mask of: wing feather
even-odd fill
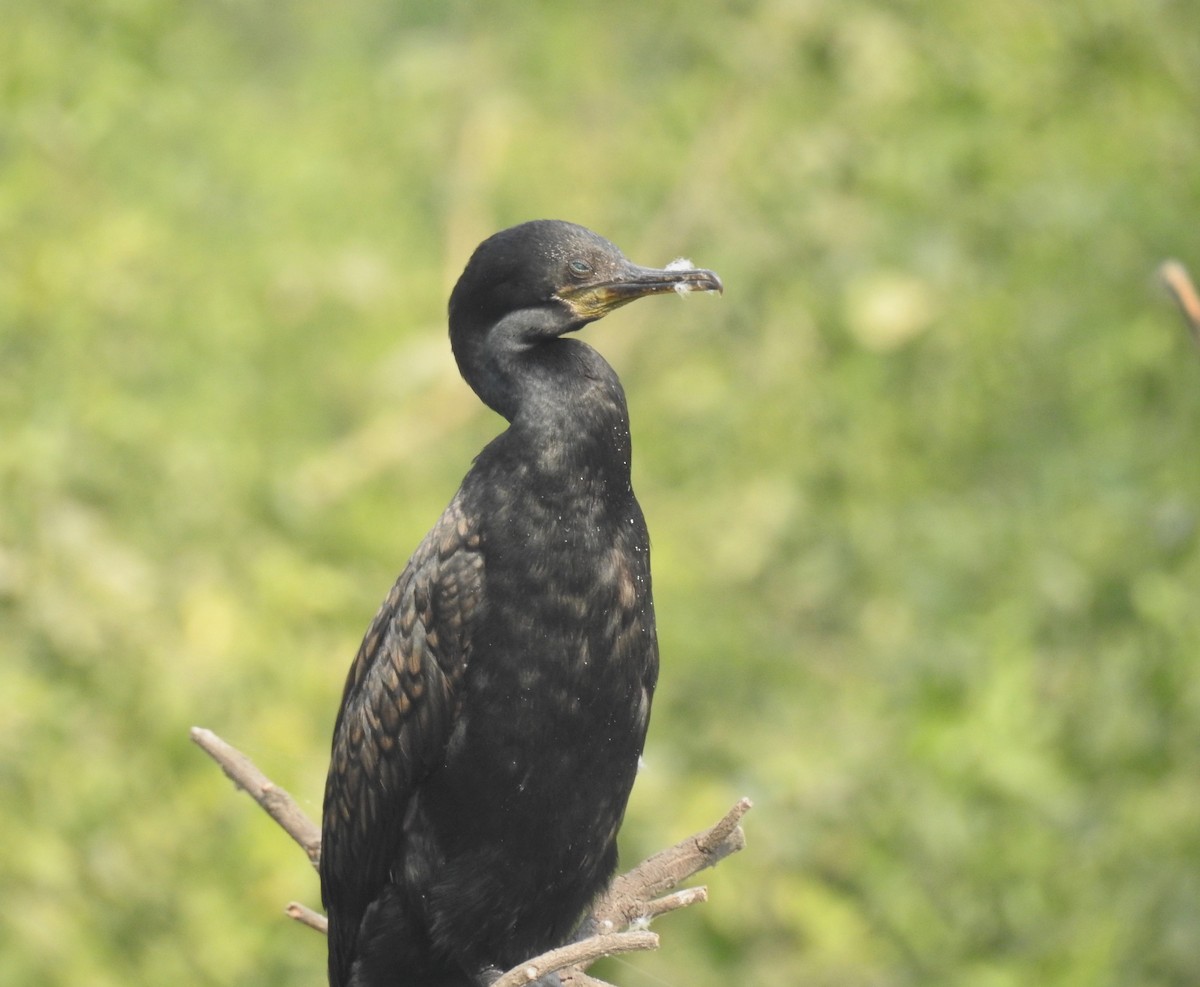
[[[320,869],[323,901],[329,917],[331,984],[342,984],[348,979],[362,916],[383,889],[404,842],[403,822],[417,784],[441,761],[455,717],[460,683],[469,659],[468,634],[482,602],[483,563],[478,534],[457,496],[411,557],[369,627],[349,673],[335,728],[324,802]]]

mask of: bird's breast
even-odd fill
[[[583,497],[575,490],[555,499],[542,492],[539,497],[508,497],[504,508],[479,515],[490,519],[481,536],[486,611],[471,629],[469,655],[460,711],[438,788],[448,810],[452,802],[492,820],[516,820],[507,838],[524,846],[530,855],[545,859],[570,856],[581,841],[606,854],[626,804],[644,741],[657,665],[648,540],[642,514],[631,494],[614,500]]]

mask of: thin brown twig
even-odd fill
[[[285,914],[302,924],[323,934],[327,934],[328,928],[328,922],[326,917],[301,903],[293,901],[289,903],[285,909]]]
[[[708,888],[702,885],[696,887],[688,888],[660,897],[648,902],[640,918],[648,920],[694,904],[706,902],[708,898]]]
[[[655,854],[615,880],[593,909],[592,917],[599,927],[622,927],[642,916],[647,905],[654,898],[669,891],[699,871],[711,866],[745,846],[745,837],[739,822],[752,806],[751,800],[743,797],[715,825],[682,841],[677,845]]]
[[[562,987],[615,987],[608,982],[597,979],[578,969],[568,969],[559,972]]]
[[[1183,264],[1174,260],[1168,260],[1158,267],[1159,276],[1178,305],[1195,343],[1200,346],[1200,297],[1192,280]]]
[[[246,791],[288,834],[305,852],[314,868],[318,865],[320,853],[320,828],[307,817],[287,791],[271,782],[248,757],[205,728],[193,727],[190,732],[191,739],[207,753],[236,785]]]
[[[639,930],[610,933],[591,937],[551,950],[520,965],[507,972],[494,982],[490,987],[522,987],[548,974],[576,966],[584,967],[604,957],[628,952],[657,949],[660,938],[653,932]]]

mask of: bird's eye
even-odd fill
[[[591,273],[592,269],[590,264],[583,260],[578,258],[570,261],[568,266],[572,274],[576,276],[584,276]]]

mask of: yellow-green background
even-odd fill
[[[218,730],[318,813],[330,728],[345,669],[378,600],[498,422],[457,378],[445,338],[444,297],[473,246],[494,229],[540,215],[573,219],[603,232],[643,264],[684,254],[724,275],[725,297],[647,300],[586,331],[624,377],[634,421],[635,481],[653,532],[663,672],[647,756],[622,841],[627,862],[703,826],[743,793],[755,797],[747,852],[710,874],[712,902],[660,921],[664,950],[604,968],[621,985],[949,985],[1069,987],[1200,984],[1200,360],[1152,275],[1161,258],[1177,254],[1200,270],[1200,24],[1193,0],[1086,0],[464,3],[45,0],[3,3],[0,43],[0,979],[4,985],[319,985],[324,942],[280,915],[290,897],[317,903],[317,880],[298,850],[186,740],[194,722]]]

